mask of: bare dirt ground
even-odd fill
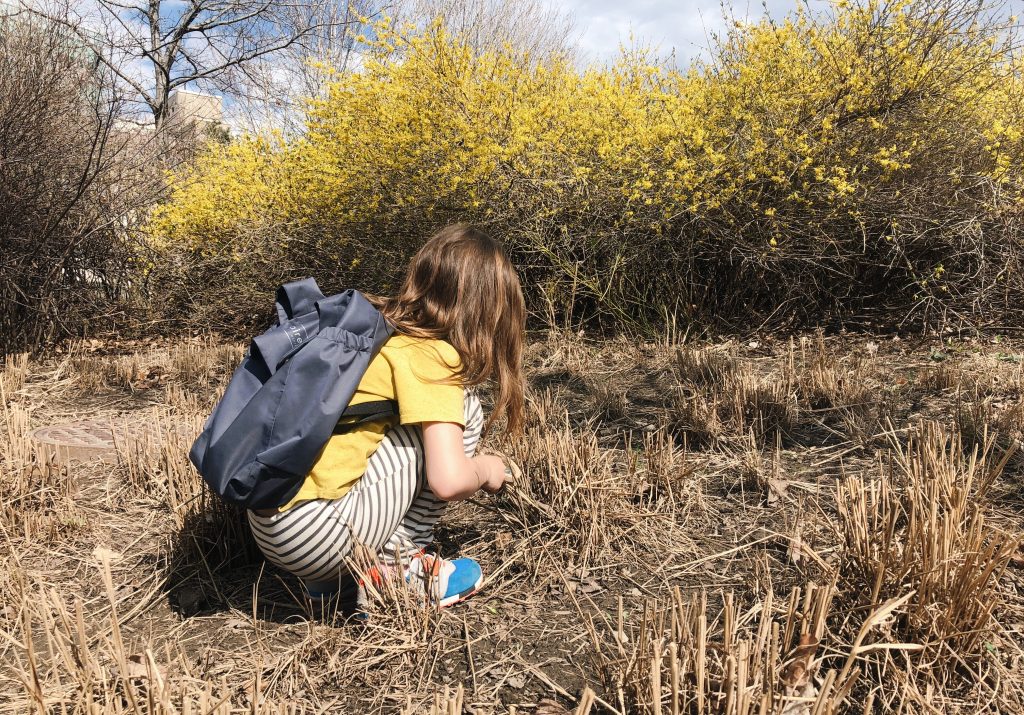
[[[959,339],[803,335],[790,338],[675,345],[537,335],[529,348],[530,418],[524,438],[488,440],[523,468],[511,492],[451,507],[437,533],[440,550],[479,558],[489,578],[484,592],[442,613],[421,608],[398,586],[377,593],[368,624],[356,625],[310,613],[293,578],[264,565],[238,515],[207,496],[185,453],[243,349],[205,339],[164,344],[84,343],[44,359],[9,358],[0,374],[0,711],[52,713],[459,713],[639,713],[1024,712],[1024,558],[1022,554],[1022,366],[1024,342],[996,335]],[[127,425],[110,461],[60,461],[30,437],[33,429],[83,418]]]

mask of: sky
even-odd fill
[[[596,60],[612,59],[617,53],[620,42],[629,45],[631,31],[637,41],[659,47],[661,54],[667,54],[673,50],[680,64],[684,64],[707,46],[709,33],[725,29],[721,0],[563,0],[558,6],[574,18],[579,39],[578,46],[585,55]],[[780,18],[798,6],[796,0],[725,0],[726,9],[740,19],[746,18],[755,19],[763,16],[766,5],[772,17]],[[812,0],[811,7],[820,7],[823,0]]]

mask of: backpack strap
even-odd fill
[[[277,290],[275,302],[279,324],[283,324],[288,320],[298,315],[311,312],[315,309],[315,303],[325,298],[314,278],[305,278],[281,285]]]
[[[377,400],[348,406],[342,414],[341,419],[333,430],[333,434],[342,434],[359,425],[369,422],[392,417],[398,415],[398,403],[394,400]]]

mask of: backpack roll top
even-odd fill
[[[295,316],[315,312],[315,302],[326,298],[313,278],[305,278],[279,286],[276,292],[275,306],[278,318],[278,324],[282,325]]]
[[[223,396],[190,451],[190,458],[212,489],[225,500],[253,509],[273,508],[287,502],[298,490],[323,449],[356,390],[366,368],[393,330],[366,297],[352,289],[325,298],[311,278],[283,285],[276,294],[279,324],[253,339],[244,359],[233,375]]]
[[[254,338],[250,347],[251,352],[257,354],[262,363],[266,366],[267,374],[272,375],[293,354],[318,335],[319,329],[319,319],[315,309],[312,313],[298,316]]]
[[[320,319],[319,333],[283,365],[282,389],[278,397],[277,411],[267,449],[257,455],[257,459],[268,467],[304,476],[309,472],[349,403],[370,361],[387,337],[377,313],[361,294],[353,290],[317,302]],[[319,445],[311,452],[308,446]]]

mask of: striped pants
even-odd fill
[[[391,563],[431,544],[433,527],[447,505],[432,493],[425,476],[422,434],[419,424],[391,427],[370,458],[365,473],[345,495],[334,500],[320,499],[303,502],[284,512],[265,517],[249,511],[248,518],[255,540],[269,562],[297,576],[310,587],[324,588],[327,583],[336,584],[348,575],[347,559],[352,555],[354,546],[358,543],[377,551],[379,558]],[[465,390],[465,423],[463,444],[466,455],[472,458],[480,437],[484,417],[479,400],[471,390]]]

